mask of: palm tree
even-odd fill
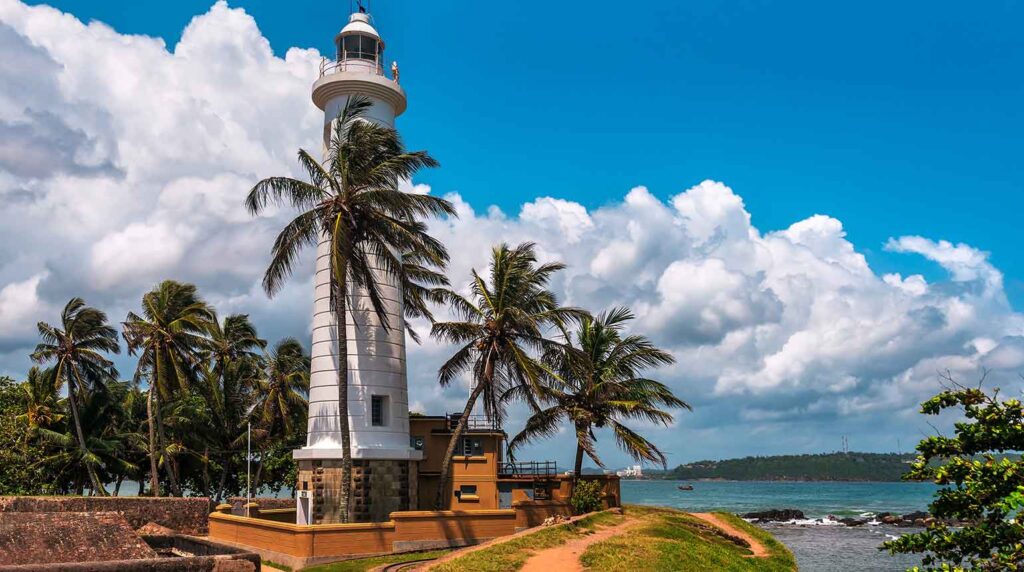
[[[260,181],[251,190],[245,202],[250,214],[258,215],[271,203],[301,211],[279,234],[272,249],[272,258],[263,280],[264,289],[271,296],[280,290],[292,271],[295,260],[302,248],[326,242],[328,251],[331,303],[337,329],[337,356],[347,355],[347,293],[358,289],[364,291],[384,328],[400,326],[388,322],[378,285],[385,281],[402,284],[402,258],[396,253],[417,253],[440,267],[447,263],[448,255],[443,245],[428,234],[422,219],[429,216],[456,215],[450,202],[429,195],[405,193],[398,190],[399,182],[409,179],[421,168],[437,166],[437,162],[425,151],[407,151],[395,129],[367,121],[366,116],[372,104],[368,97],[350,96],[336,121],[323,165],[304,149],[298,152],[299,162],[308,175],[309,182],[287,177],[272,177]],[[340,500],[340,522],[348,522],[352,463],[348,416],[348,369],[346,359],[338,359],[338,411],[343,453]]]
[[[259,380],[257,408],[260,412],[261,421],[270,435],[280,435],[285,438],[295,431],[295,421],[304,417],[309,387],[310,359],[299,342],[293,338],[287,338],[277,343],[269,356],[265,379]]]
[[[52,368],[42,370],[36,366],[32,366],[29,371],[26,380],[20,386],[24,394],[25,412],[17,416],[17,419],[25,424],[28,430],[26,434],[26,441],[38,433],[39,429],[48,428],[64,418],[59,403],[60,384],[57,379]]]
[[[31,357],[38,363],[54,361],[54,375],[58,384],[67,383],[69,403],[81,458],[86,467],[94,495],[106,496],[106,492],[96,470],[99,458],[88,450],[77,403],[89,387],[102,387],[107,380],[116,379],[118,374],[112,362],[102,354],[120,352],[116,330],[107,324],[106,314],[98,309],[87,306],[83,299],[75,297],[69,301],[62,312],[60,329],[40,321],[37,326],[42,342],[38,344]]]
[[[119,494],[121,483],[128,474],[136,472],[138,468],[133,460],[135,448],[139,442],[138,428],[133,426],[130,419],[131,414],[133,382],[111,380],[103,387],[87,393],[81,404],[84,431],[90,450],[100,457],[103,470],[102,477],[103,482],[114,483],[114,496]]]
[[[168,447],[162,418],[161,403],[170,400],[177,392],[187,393],[196,376],[195,369],[211,346],[207,335],[215,321],[215,313],[199,298],[194,285],[165,280],[143,296],[143,310],[142,317],[130,311],[123,325],[123,333],[131,355],[140,355],[134,381],[138,383],[144,378],[148,380],[147,416],[149,429],[151,495],[159,496],[159,482],[158,469],[159,459],[163,458],[172,494],[180,496],[180,490]],[[155,445],[159,438],[159,453]]]
[[[543,387],[542,398],[554,405],[534,413],[520,433],[509,442],[509,449],[513,450],[538,438],[553,436],[566,419],[573,425],[577,442],[574,470],[577,478],[581,473],[584,453],[603,468],[595,448],[595,428],[611,428],[619,447],[636,460],[666,464],[665,456],[655,445],[623,424],[623,420],[641,420],[669,426],[674,417],[663,408],[691,409],[690,405],[679,399],[662,383],[642,376],[644,370],[675,363],[672,355],[656,347],[646,337],[638,335],[623,335],[622,329],[634,316],[628,309],[619,307],[593,318],[584,318],[573,335],[567,335],[567,344],[551,347],[544,357],[554,374],[551,384]]]
[[[258,369],[251,368],[245,362],[225,368],[225,375],[218,375],[209,363],[201,366],[197,391],[203,396],[205,404],[208,409],[207,425],[202,433],[202,439],[206,448],[204,463],[204,471],[208,473],[210,464],[215,464],[220,472],[218,483],[212,494],[217,499],[223,498],[229,475],[234,471],[236,455],[245,445],[245,422],[250,409],[254,402],[254,388],[258,386]],[[212,459],[208,449],[215,451]]]
[[[214,317],[210,325],[208,358],[213,362],[214,371],[220,376],[226,375],[226,370],[241,361],[258,361],[262,358],[260,351],[266,348],[267,342],[259,337],[255,327],[246,314],[233,314],[225,317],[222,324]]]
[[[478,398],[482,396],[486,416],[500,425],[504,414],[502,396],[513,388],[521,388],[518,394],[537,409],[533,396],[539,393],[546,368],[532,355],[547,351],[554,343],[545,336],[551,327],[562,328],[566,322],[582,318],[586,314],[582,310],[559,306],[548,286],[551,276],[566,266],[560,263],[537,264],[534,243],[524,243],[512,248],[503,243],[493,248],[488,281],[473,270],[469,299],[449,290],[443,295],[461,321],[435,323],[430,334],[443,341],[461,346],[439,370],[439,383],[446,387],[459,375],[466,372],[472,374],[473,386],[463,412],[454,430],[443,460],[435,505],[439,510],[447,505],[446,487],[455,450]]]
[[[406,331],[412,340],[418,344],[421,342],[419,334],[413,327],[410,320],[417,318],[426,318],[432,325],[435,321],[430,306],[444,304],[446,300],[445,292],[449,282],[443,271],[443,267],[440,267],[422,253],[411,252],[402,256],[402,282],[403,306],[405,326]]]

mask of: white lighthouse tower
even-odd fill
[[[347,322],[348,408],[353,464],[352,508],[355,521],[386,521],[390,512],[416,506],[416,467],[423,454],[410,446],[404,324],[401,289],[394,281],[381,275],[378,282],[387,315],[387,329],[381,324],[364,290],[349,288]],[[330,304],[329,245],[323,240],[317,250],[307,445],[292,454],[299,464],[297,521],[301,524],[335,522],[340,513],[337,501],[341,487],[342,438],[339,425],[337,376],[338,368],[337,326]],[[366,119],[391,127],[406,107],[406,95],[396,79],[385,76],[384,43],[362,6],[335,38],[337,59],[323,62],[312,90],[312,100],[324,113],[323,142],[325,153],[333,133],[332,125],[350,96],[359,95],[370,98],[373,104]]]

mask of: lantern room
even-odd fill
[[[345,69],[364,68],[368,71],[383,74],[383,59],[384,43],[371,23],[369,15],[361,7],[359,12],[351,14],[349,22],[334,39],[337,51],[337,60]]]

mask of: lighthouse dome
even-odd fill
[[[353,34],[367,35],[380,38],[379,34],[370,22],[369,14],[361,12],[351,14],[349,23],[341,29],[338,35],[343,36]]]

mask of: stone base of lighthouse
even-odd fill
[[[351,522],[387,522],[391,512],[413,510],[418,506],[418,461],[397,460],[353,459],[351,498]],[[303,515],[309,524],[329,524],[341,522],[341,505],[342,461],[338,459],[323,460],[299,460],[297,489],[300,493],[298,512],[301,522]]]

